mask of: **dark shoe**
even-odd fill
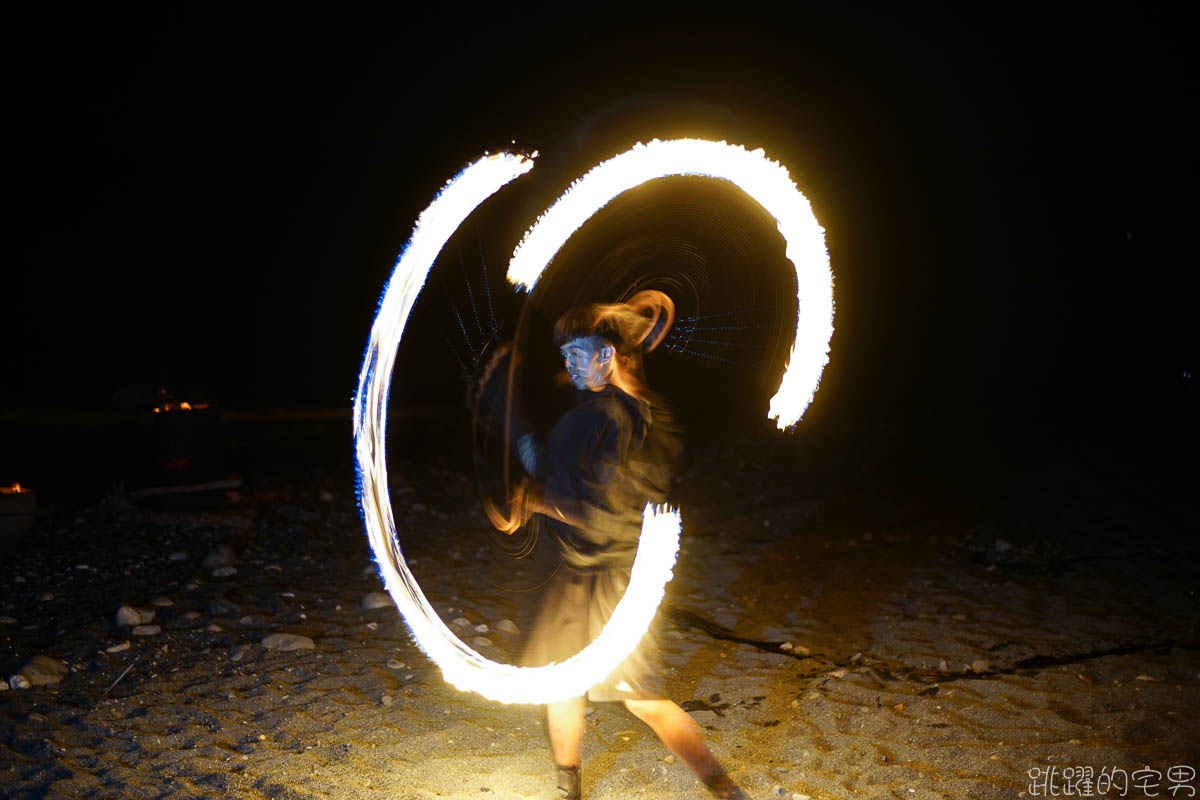
[[[723,774],[714,778],[705,781],[705,784],[714,797],[720,800],[748,800],[745,794],[732,781],[727,774]]]
[[[580,770],[579,766],[572,766],[568,767],[558,766],[558,789],[563,793],[562,800],[581,800],[581,791]]]

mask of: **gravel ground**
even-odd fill
[[[1171,781],[1170,767],[1200,767],[1200,653],[1197,648],[1196,546],[1185,537],[1187,476],[1136,474],[1117,456],[1048,449],[1016,458],[962,460],[966,448],[904,445],[884,429],[731,438],[693,447],[677,488],[685,525],[680,562],[657,621],[668,693],[693,715],[734,778],[755,798],[1007,798],[1054,795],[1029,776],[1053,777],[1056,796],[1087,796],[1067,770],[1128,773],[1129,788],[1092,786],[1093,796],[1171,796],[1172,784],[1200,788],[1200,780]],[[498,704],[450,688],[412,642],[394,607],[364,608],[364,598],[380,589],[355,506],[346,424],[294,421],[275,425],[227,424],[228,463],[240,467],[240,488],[148,501],[115,491],[103,502],[61,502],[40,517],[32,534],[8,552],[0,584],[0,668],[8,677],[38,654],[66,665],[57,683],[0,692],[0,789],[5,797],[188,798],[538,798],[555,796],[541,708]],[[481,513],[468,458],[442,423],[424,421],[402,427],[390,447],[393,497],[403,548],[425,590],[448,624],[494,659],[513,659],[555,558],[544,540],[523,560],[501,555]],[[704,797],[702,786],[623,707],[597,703],[588,709],[583,788],[590,798]],[[152,610],[158,631],[139,635],[115,621],[122,604]],[[313,648],[281,651],[262,645],[277,632],[309,637]]]

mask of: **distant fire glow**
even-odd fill
[[[796,336],[779,389],[770,402],[769,415],[782,430],[798,422],[812,400],[828,357],[834,307],[831,274],[823,229],[814,216],[809,203],[791,179],[787,169],[766,157],[761,149],[752,151],[722,142],[684,139],[641,144],[599,165],[575,182],[532,226],[514,252],[508,272],[509,281],[530,290],[554,256],[573,233],[616,196],[650,180],[670,176],[699,176],[726,180],[738,186],[774,217],[786,245],[786,257],[795,265],[799,306]]]
[[[397,352],[410,313],[435,261],[448,240],[480,203],[534,166],[530,157],[503,152],[478,159],[450,181],[418,219],[411,236],[394,269],[373,324],[354,403],[354,426],[361,504],[368,535],[383,581],[420,647],[440,667],[448,683],[504,703],[545,703],[580,695],[607,676],[635,649],[657,612],[676,562],[681,526],[679,512],[668,507],[647,505],[628,588],[599,636],[584,649],[565,661],[534,669],[491,662],[465,644],[439,619],[407,566],[399,544],[388,489],[385,442],[388,397]],[[563,244],[587,219],[617,195],[651,179],[673,175],[693,175],[724,179],[739,186],[774,216],[787,245],[786,254],[796,267],[802,313],[787,371],[770,408],[781,429],[798,421],[814,394],[827,357],[832,328],[832,284],[822,229],[785,169],[762,154],[723,143],[681,140],[641,145],[598,166],[580,179],[532,226],[514,252],[507,276],[519,289],[530,290]]]

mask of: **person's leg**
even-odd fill
[[[564,792],[566,800],[580,800],[580,747],[584,726],[584,702],[582,696],[552,703],[547,706],[547,723],[552,753],[558,770],[558,788]]]
[[[699,726],[678,704],[666,699],[626,699],[625,706],[636,716],[647,724],[670,751],[678,757],[719,797],[736,800],[745,797],[732,782],[703,740]]]

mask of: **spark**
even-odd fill
[[[783,166],[767,157],[761,148],[749,152],[740,146],[694,139],[681,139],[643,143],[598,165],[574,183],[528,230],[510,260],[508,280],[530,291],[554,256],[575,231],[618,195],[648,181],[669,176],[695,176],[725,180],[735,184],[773,216],[786,245],[786,256],[796,269],[799,307],[812,312],[798,314],[796,336],[779,389],[770,401],[768,415],[783,430],[797,423],[811,402],[827,360],[833,329],[833,283],[823,229],[816,219],[808,202]]]

